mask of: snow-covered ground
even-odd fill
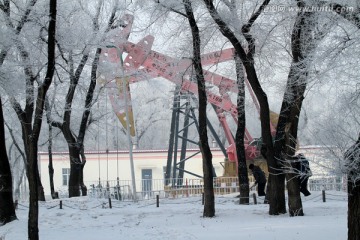
[[[45,203],[40,203],[39,223],[40,239],[45,240],[102,240],[133,239],[184,239],[188,240],[197,239],[240,239],[293,240],[297,239],[338,240],[347,239],[347,197],[345,192],[327,192],[327,198],[325,204],[322,200],[321,192],[312,192],[311,196],[303,199],[303,204],[305,216],[301,217],[291,217],[287,214],[276,216],[268,216],[268,205],[262,204],[244,206],[237,204],[238,200],[234,195],[216,196],[216,218],[202,218],[203,208],[200,197],[195,197],[168,199],[160,199],[160,207],[157,208],[154,199],[134,203],[112,200],[113,209],[108,208],[107,199],[93,199],[85,197],[67,199],[63,199],[63,209],[59,209],[59,201],[50,200]],[[25,203],[21,203],[17,212],[18,220],[4,226],[0,227],[0,240],[20,240],[27,239],[27,223],[28,209]]]

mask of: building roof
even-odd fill
[[[98,151],[85,151],[85,154],[114,154],[118,153],[123,154],[129,153],[129,150],[105,150],[100,150]],[[140,149],[136,149],[131,152],[136,153],[159,153],[168,152],[168,149],[158,149],[150,150],[144,149],[138,150]],[[68,154],[68,151],[61,151],[57,152],[52,152],[53,155],[61,155]],[[41,151],[37,153],[39,154],[37,155],[48,155],[48,152]],[[185,151],[190,152],[195,152],[200,150],[198,149],[188,149]],[[221,151],[221,149],[219,148],[211,148],[211,151]],[[178,152],[182,151],[180,150],[182,149],[178,149]]]

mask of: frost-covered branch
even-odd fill
[[[27,164],[26,161],[26,157],[23,151],[20,147],[17,141],[13,132],[13,130],[8,124],[5,120],[4,123],[6,127],[7,127],[11,137],[14,145],[18,151],[21,155],[24,161],[25,165]]]
[[[255,40],[250,33],[251,27],[252,27],[254,23],[264,10],[268,4],[269,4],[270,0],[264,0],[264,1],[257,11],[254,13],[253,13],[246,24],[242,26],[242,33],[248,43],[248,54],[247,52],[248,57],[248,61],[253,61],[253,56],[255,53]]]
[[[10,97],[10,102],[18,117],[21,123],[26,123],[26,115],[22,108],[20,104],[14,97]]]
[[[161,3],[160,0],[155,0],[155,3],[159,4],[162,7],[170,11],[178,14],[186,18],[189,17],[185,14],[187,13],[180,12],[182,11],[176,9],[172,6],[171,6],[173,2],[169,2],[168,0],[164,1],[167,3]],[[174,3],[177,4],[177,2]]]
[[[21,18],[16,27],[13,25],[10,19],[10,1],[8,0],[4,0],[4,4],[3,4],[1,9],[5,14],[5,19],[7,23],[8,26],[14,30],[15,35],[19,35],[25,23],[26,23],[34,5],[36,4],[37,0],[31,0],[28,4],[24,13]],[[5,59],[9,50],[10,50],[11,46],[8,46],[1,50],[0,55],[0,66],[2,66]]]

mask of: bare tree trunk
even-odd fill
[[[40,177],[40,174],[38,169],[36,169],[36,173],[38,194],[38,200],[41,201],[45,201],[45,197],[44,190]],[[18,144],[16,143],[15,145],[20,153],[24,161],[24,171],[25,171],[28,178],[29,180],[29,166],[28,162],[29,162],[28,158],[28,154],[24,154],[24,153],[20,148]],[[28,146],[26,146],[25,142],[29,141],[25,139],[23,135],[24,147],[26,152],[27,151]],[[12,129],[8,127],[9,130],[14,142],[16,142],[16,141],[12,133]],[[21,183],[22,182],[20,182],[17,187],[18,188]],[[22,177],[24,173],[22,173],[21,175],[21,179]],[[24,136],[24,133],[23,134]]]
[[[199,105],[199,126],[200,148],[202,154],[203,160],[204,184],[204,195],[205,199],[203,217],[215,217],[215,201],[213,185],[213,175],[212,154],[208,142],[207,130],[206,113],[207,100],[204,77],[201,62],[201,54],[200,49],[201,43],[200,39],[199,30],[194,17],[192,8],[190,0],[183,0],[183,1],[191,30],[193,38],[193,66],[195,70],[198,85]]]
[[[20,187],[22,183],[25,172],[25,168],[24,167],[21,171],[20,177],[18,179],[20,180],[18,180],[14,190],[14,194],[15,200],[19,200],[20,198]]]
[[[38,168],[37,159],[37,144],[32,143],[27,147],[29,147],[28,154],[27,158],[29,163],[29,172],[28,177],[30,193],[29,206],[30,206],[29,210],[28,223],[28,235],[29,239],[33,240],[37,240],[39,239],[38,218],[38,191],[39,193],[38,184],[38,178],[36,177],[37,173],[36,169]]]
[[[53,166],[52,151],[52,128],[51,124],[48,125],[49,129],[48,147],[49,165],[48,163],[49,177],[50,185],[51,195],[53,199],[57,199],[58,197],[56,193],[55,194],[54,183],[54,170]]]
[[[290,216],[303,216],[303,209],[300,194],[296,171],[292,167],[293,165],[291,160],[295,153],[297,146],[297,136],[298,126],[302,104],[307,84],[308,71],[311,60],[309,56],[314,48],[316,41],[314,38],[313,30],[316,26],[315,13],[309,12],[299,12],[296,19],[293,29],[291,41],[293,61],[291,65],[286,88],[283,100],[277,127],[274,149],[275,158],[278,159],[279,163],[284,166],[287,172],[286,175],[289,198],[289,210]],[[299,0],[297,4],[300,7],[304,7],[305,3]]]
[[[294,162],[298,159],[292,156],[288,156],[285,160],[285,166],[286,172],[285,177],[286,175],[287,182],[288,200],[289,214],[291,217],[298,216],[304,216],[302,203],[300,195],[300,185],[298,175],[299,173],[294,169],[297,169],[295,165],[300,163]]]
[[[81,162],[79,158],[79,152],[77,148],[70,143],[67,144],[69,144],[69,148],[70,164],[70,173],[68,190],[69,192],[69,197],[76,197],[80,196],[80,178]]]
[[[84,172],[83,174],[84,167],[86,163],[86,157],[84,153],[84,149],[83,148],[80,150],[81,162],[81,166],[79,179],[80,185],[82,196],[87,196],[87,188],[85,184],[84,183]]]
[[[38,225],[38,182],[39,180],[37,155],[38,151],[38,140],[40,133],[45,100],[46,94],[51,84],[55,69],[55,41],[57,6],[57,0],[50,0],[49,15],[48,40],[48,60],[47,69],[44,81],[38,90],[38,95],[36,100],[35,117],[33,127],[31,130],[31,120],[30,124],[22,123],[23,128],[27,128],[26,135],[28,139],[28,151],[26,151],[28,155],[29,173],[30,204],[28,226],[28,238],[31,240],[39,240]]]
[[[354,184],[350,181],[348,181],[348,240],[359,240],[360,238],[360,227],[359,229],[360,223],[360,181],[358,181]]]
[[[240,192],[240,197],[239,204],[249,204],[249,183],[247,166],[246,161],[245,147],[244,143],[245,131],[246,120],[245,115],[245,78],[242,64],[240,59],[235,55],[236,70],[237,74],[238,90],[237,106],[238,114],[238,122],[236,134],[236,147],[238,163],[238,176]]]
[[[6,148],[4,122],[1,97],[0,95],[0,226],[4,224],[8,223],[16,219],[17,219],[13,202],[12,189],[12,176],[8,156],[6,150]]]
[[[348,174],[348,234],[348,240],[360,240],[360,227],[359,229],[360,223],[360,183],[359,176],[360,172],[359,168],[360,164],[360,132],[357,142],[351,147],[349,149],[345,154],[345,158]]]
[[[55,192],[54,185],[54,172],[52,155],[52,151],[53,137],[52,132],[53,134],[53,127],[51,123],[51,115],[52,105],[54,104],[55,98],[56,95],[54,93],[53,98],[51,105],[50,105],[48,97],[46,97],[45,102],[44,108],[46,112],[46,116],[47,120],[49,134],[48,137],[48,152],[49,162],[48,166],[49,176],[50,187],[51,195],[53,199],[57,199],[59,197],[57,192]],[[56,91],[56,86],[55,88],[55,93]]]

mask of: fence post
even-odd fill
[[[110,196],[110,187],[109,182],[107,179],[106,188],[106,193],[109,198]]]
[[[257,200],[256,195],[257,194],[253,193],[253,199],[255,206],[257,204]]]
[[[109,203],[109,208],[112,209],[112,204],[110,196],[108,199]]]
[[[159,207],[159,195],[156,195],[156,207]]]
[[[62,209],[62,200],[60,200],[60,209]]]
[[[323,202],[326,202],[326,199],[325,190],[322,190],[322,198]]]

